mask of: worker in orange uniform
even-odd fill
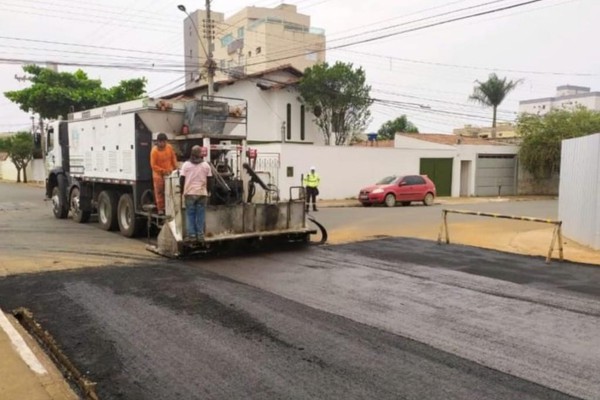
[[[153,178],[154,192],[158,215],[164,215],[165,211],[165,182],[164,178],[172,173],[177,167],[177,161],[175,152],[172,147],[172,146],[167,143],[167,135],[164,133],[158,133],[156,145],[151,150],[150,160]]]

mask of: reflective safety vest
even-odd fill
[[[304,185],[307,187],[315,188],[319,186],[320,182],[320,178],[318,174],[314,173],[315,174],[308,173],[304,178]]]

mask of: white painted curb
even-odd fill
[[[0,326],[6,333],[16,351],[29,367],[32,370],[36,373],[42,375],[47,373],[47,371],[37,358],[19,333],[10,322],[2,310],[0,308]]]

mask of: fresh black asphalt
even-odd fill
[[[158,259],[156,263],[9,276],[0,280],[0,308],[6,311],[21,307],[28,307],[41,325],[53,335],[63,350],[79,369],[96,382],[99,399],[408,399],[570,399],[568,395],[484,366],[413,340],[299,303],[180,261]],[[406,262],[460,271],[531,286],[554,289],[592,298],[600,298],[600,269],[568,263],[546,265],[542,259],[520,256],[456,245],[438,245],[434,242],[399,238],[388,238],[324,248],[331,256],[355,254],[375,260],[387,260],[401,269]],[[260,263],[260,256],[251,258],[249,262]],[[207,259],[202,262],[208,265],[215,260]]]

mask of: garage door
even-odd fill
[[[476,168],[475,191],[475,196],[497,196],[499,193],[499,186],[501,186],[500,191],[501,195],[516,195],[516,159],[515,155],[494,155],[486,154],[484,155],[478,155]]]

